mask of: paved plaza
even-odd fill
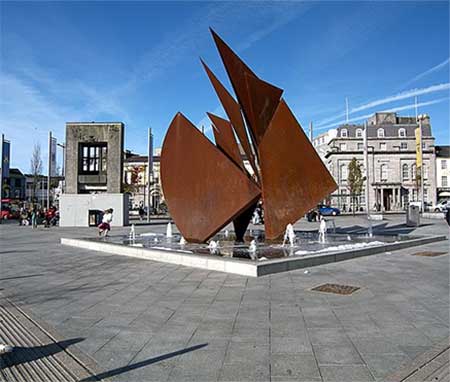
[[[418,356],[449,337],[449,270],[448,241],[324,265],[308,269],[252,278],[61,246],[60,237],[95,237],[95,228],[57,228],[32,230],[28,227],[7,224],[0,226],[0,305],[6,308],[10,302],[48,329],[69,350],[73,349],[97,376],[91,380],[136,381],[362,381],[385,380],[387,376],[408,365]],[[445,220],[424,220],[418,229],[405,227],[405,216],[390,215],[385,221],[375,223],[375,231],[420,234],[449,234]],[[361,287],[359,291],[347,296],[311,291],[314,287],[326,283],[335,283]],[[354,232],[365,228],[363,217],[336,217],[336,226],[343,232]],[[137,226],[137,233],[152,231],[165,232],[165,224]],[[317,230],[318,223],[308,223],[303,220],[295,225],[298,230]],[[418,252],[427,250],[447,253],[436,257],[412,256]],[[127,234],[130,228],[113,228],[112,235]]]

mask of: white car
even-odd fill
[[[446,200],[442,202],[437,204],[436,205],[431,207],[431,211],[438,212],[446,212],[447,209],[450,208],[450,203],[448,203],[448,200]]]

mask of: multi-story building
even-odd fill
[[[450,199],[450,146],[436,146],[436,175],[437,195],[437,199],[439,202]]]
[[[11,168],[9,171],[9,177],[4,180],[3,198],[8,198],[20,200],[25,200],[25,177],[19,169],[15,168]]]
[[[130,202],[131,208],[135,209],[141,206],[147,206],[148,202],[148,174],[147,170],[148,166],[148,156],[139,155],[130,153],[131,154],[125,156],[124,163],[124,190],[130,194]],[[150,181],[150,203],[153,208],[158,209],[160,205],[164,200],[162,190],[160,179],[160,157],[161,149],[157,147],[154,151],[153,160],[153,169]]]
[[[368,146],[369,208],[385,211],[404,210],[409,202],[420,199],[420,176],[417,176],[416,165],[416,149],[415,130],[418,126],[415,117],[401,117],[391,112],[376,113],[367,121],[368,131]],[[337,191],[332,195],[331,202],[344,210],[348,210],[351,205],[348,180],[349,163],[355,157],[362,166],[364,161],[363,146],[364,125],[341,125],[337,130],[336,136],[328,141],[328,150],[325,155],[325,163],[339,186]],[[429,117],[422,122],[422,141],[424,184],[424,201],[432,204],[436,203],[436,155]],[[364,189],[358,198],[358,209],[365,209],[367,204]]]

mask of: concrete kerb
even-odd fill
[[[129,246],[112,243],[100,242],[82,239],[61,238],[61,244],[81,248],[109,253],[174,264],[235,274],[251,277],[255,277],[325,264],[386,252],[422,245],[447,239],[446,235],[434,235],[403,241],[343,252],[332,252],[316,254],[299,257],[288,257],[281,259],[270,260],[260,263],[206,255],[202,256],[199,255]]]

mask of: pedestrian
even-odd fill
[[[113,218],[113,210],[112,208],[104,211],[104,214],[102,219],[102,223],[98,226],[99,230],[99,236],[108,236],[108,232],[110,231],[110,223],[112,222]]]
[[[140,221],[142,221],[144,217],[145,212],[143,207],[141,204],[139,207],[138,214],[139,212]]]
[[[448,225],[450,226],[450,208],[447,208],[446,211],[445,216],[445,220],[446,220]]]
[[[31,217],[31,221],[32,227],[33,229],[37,228],[38,213],[36,205],[32,207]]]

